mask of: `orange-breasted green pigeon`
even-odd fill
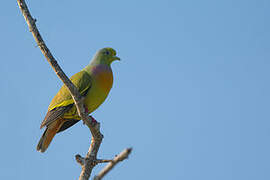
[[[116,60],[120,60],[120,58],[116,56],[116,51],[111,48],[103,48],[96,53],[90,64],[70,78],[73,83],[78,89],[81,95],[86,98],[84,100],[84,105],[86,110],[89,114],[98,108],[104,101],[108,95],[112,86],[113,82],[113,75],[111,67],[111,63]],[[48,111],[44,119],[41,124],[40,128],[46,126],[46,129],[43,134],[37,146],[37,150],[41,152],[45,152],[52,140],[56,133],[63,131],[76,123],[81,119],[78,115],[76,107],[72,98],[66,86],[64,84],[52,100],[48,108]]]

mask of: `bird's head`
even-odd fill
[[[96,54],[94,59],[97,61],[98,61],[98,63],[110,65],[113,61],[118,60],[120,60],[120,58],[116,56],[116,51],[112,48],[108,47],[106,48],[100,49]]]

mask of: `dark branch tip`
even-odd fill
[[[81,158],[82,158],[80,154],[77,154],[75,157],[76,159]]]
[[[133,148],[131,147],[129,148],[127,148],[128,153],[130,153],[131,152]]]

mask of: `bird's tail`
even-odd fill
[[[43,134],[39,141],[38,145],[37,146],[37,151],[43,152],[42,153],[46,151],[46,150],[50,144],[56,133],[57,133],[64,122],[60,120],[59,120],[52,122],[46,129]]]

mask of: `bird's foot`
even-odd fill
[[[91,124],[98,132],[100,129],[100,124],[93,116],[89,115],[89,116],[91,119]]]
[[[98,123],[96,119],[92,116],[89,116],[91,119],[92,121],[90,122],[94,124]]]

